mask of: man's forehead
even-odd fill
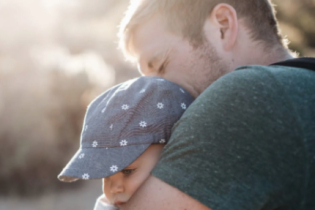
[[[164,25],[164,21],[163,21],[157,16],[155,16],[137,26],[133,31],[130,40],[130,46],[131,50],[135,52],[137,54],[139,54],[144,51],[147,53],[151,51],[152,50],[158,49],[168,45],[171,42],[172,34],[168,31]]]

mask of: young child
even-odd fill
[[[188,92],[176,84],[159,77],[140,77],[115,86],[99,96],[88,106],[81,135],[80,148],[63,170],[58,176],[59,180],[67,182],[75,181],[79,179],[103,179],[103,187],[104,197],[99,198],[95,209],[116,209],[112,207],[120,207],[126,203],[143,182],[144,182],[159,159],[163,147],[169,139],[171,134],[171,129],[194,99]]]

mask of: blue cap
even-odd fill
[[[194,99],[188,92],[178,85],[165,79],[158,77],[140,77],[135,79],[122,83],[110,89],[99,96],[89,105],[85,117],[81,137],[79,149],[59,175],[57,179],[67,182],[75,181],[78,179],[97,179],[110,176],[122,170],[134,161],[152,144],[166,144],[170,137],[173,126],[179,119],[188,106],[192,103]]]

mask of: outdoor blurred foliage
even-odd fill
[[[315,57],[315,0],[273,0],[274,4],[276,4],[277,17],[280,23],[280,27],[282,31],[283,35],[289,39],[290,43],[289,48],[299,53],[300,56],[311,56]]]
[[[117,26],[128,5],[128,0],[74,0],[70,1],[58,0],[0,0],[0,152],[0,194],[37,195],[43,192],[62,189],[66,187],[78,186],[78,184],[65,184],[58,181],[56,177],[78,148],[81,128],[85,111],[88,104],[94,97],[113,85],[134,77],[139,76],[135,67],[124,61],[122,54],[117,48]],[[275,0],[277,14],[283,34],[290,40],[290,48],[304,56],[315,56],[315,0]]]

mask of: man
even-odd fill
[[[160,76],[179,84],[191,93],[194,97],[198,97],[175,126],[171,139],[162,153],[162,158],[145,183],[122,210],[210,209],[218,210],[271,209],[315,209],[315,122],[315,63],[314,59],[294,59],[284,43],[279,32],[271,3],[266,0],[143,0],[133,1],[121,25],[121,45],[126,55],[137,62],[141,73],[147,76]]]

